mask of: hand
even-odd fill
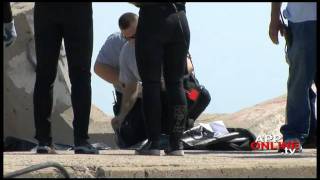
[[[271,21],[269,27],[269,36],[270,38],[274,44],[279,44],[278,37],[278,32],[280,31],[281,36],[283,36],[283,30],[282,25],[280,19],[276,18],[278,19],[271,19]]]
[[[4,46],[7,47],[11,46],[15,41],[17,37],[17,36],[16,32],[15,27],[13,19],[10,23],[4,23],[3,26],[3,34]]]

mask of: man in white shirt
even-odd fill
[[[119,59],[120,63],[119,68],[119,81],[122,85],[123,83],[121,109],[120,112],[112,121],[117,122],[119,127],[125,119],[128,114],[131,110],[136,108],[137,104],[141,105],[142,91],[141,80],[137,65],[135,51],[135,39],[133,38],[124,44],[121,50]],[[198,100],[192,100],[187,97],[188,105],[188,120],[185,129],[189,129],[193,127],[194,122],[201,113],[202,113],[209,103],[211,99],[209,92],[202,86],[201,87],[200,94]],[[162,75],[162,85],[161,98],[163,99],[162,110],[162,119],[161,128],[163,134],[168,134],[170,122],[168,117],[167,103],[164,79]],[[187,64],[186,69],[186,78],[184,79],[184,87],[187,93],[188,85],[185,84],[189,80],[188,77],[194,73],[194,68],[192,64],[191,57],[189,54],[186,61]],[[134,127],[137,129],[131,131],[137,133],[141,131],[146,131],[144,125],[140,125],[139,127]],[[142,123],[141,122],[135,122],[134,124]],[[140,136],[138,135],[132,134],[132,136]],[[141,118],[144,120],[144,117]],[[135,120],[139,121],[139,119]],[[121,128],[124,129],[125,132],[125,128]]]
[[[127,103],[127,107],[123,107],[122,111],[117,118],[121,121],[132,107],[136,99],[142,97],[141,92],[142,88],[141,83],[141,79],[138,70],[135,53],[135,39],[132,39],[125,43],[121,50],[119,61],[120,61],[119,82],[124,85],[123,86],[124,96],[128,96],[125,98],[123,98],[123,102]],[[189,57],[187,60],[187,69],[188,73],[192,73],[193,71],[193,66]],[[165,87],[163,75],[162,77],[162,90],[165,91]]]
[[[119,81],[119,71],[120,61],[119,63],[120,52],[123,46],[128,40],[133,39],[135,34],[138,21],[138,17],[135,13],[128,12],[121,15],[118,21],[119,27],[122,32],[117,32],[110,35],[102,47],[98,55],[94,66],[94,70],[97,75],[107,82],[112,84],[114,86],[116,94],[116,101],[113,107],[114,115],[118,115],[120,112],[120,108],[122,100],[123,94],[122,90],[123,90],[121,83]],[[142,108],[140,100],[138,100],[132,110],[126,114],[127,120],[132,119],[128,122],[135,121],[143,121],[142,116]],[[116,134],[116,141],[120,148],[125,147],[126,143],[122,142],[124,140],[119,138],[119,133],[118,129],[119,125],[116,121],[112,120],[111,123],[114,130]],[[136,139],[133,141],[144,140],[138,137],[140,136],[145,136],[144,132],[140,131],[141,135],[137,134],[137,137],[131,137]],[[136,127],[137,131],[139,131],[139,127]],[[121,133],[126,133],[125,131]]]
[[[316,136],[317,133],[315,107],[315,101],[316,95],[311,88],[311,86],[316,79],[316,46],[317,6],[317,2],[289,2],[283,13],[284,17],[288,19],[288,29],[286,30],[280,20],[280,15],[281,3],[272,3],[271,19],[269,29],[269,36],[274,44],[278,44],[278,32],[280,31],[281,35],[285,35],[287,42],[287,61],[289,65],[289,75],[287,87],[286,124],[282,126],[280,130],[283,135],[284,142],[295,142],[299,144],[299,148],[297,148],[296,152],[302,152],[302,145],[306,142],[307,137],[311,138]],[[280,150],[281,153],[284,150]]]
[[[121,32],[114,33],[109,36],[98,54],[94,69],[97,75],[114,86],[116,91],[116,96],[117,100],[113,108],[115,116],[111,122],[113,129],[116,134],[116,142],[120,148],[126,148],[146,139],[146,130],[144,124],[144,119],[142,105],[142,90],[141,81],[136,62],[135,49],[135,35],[138,18],[137,14],[129,13],[124,13],[119,19],[119,25]],[[199,96],[199,101],[195,103],[190,102],[189,119],[186,126],[187,129],[193,127],[193,124],[197,117],[202,113],[209,103],[211,99],[209,92],[203,87]],[[165,134],[168,129],[169,123],[165,120],[169,118],[166,117],[167,113],[164,107],[162,115],[163,116],[162,131]],[[187,62],[187,70],[190,75],[193,71],[193,67],[190,56]],[[165,96],[164,91],[162,93],[163,97]],[[164,102],[163,107],[167,106]]]
[[[136,28],[138,20],[138,16],[133,13],[124,13],[119,19],[119,27],[122,32],[115,32],[109,36],[99,52],[94,66],[94,70],[96,74],[104,80],[114,85],[114,87],[117,93],[121,93],[121,86],[118,81],[119,77],[119,60],[120,52],[122,47],[128,40],[132,38],[136,32]]]

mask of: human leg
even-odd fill
[[[44,146],[49,146],[52,144],[51,125],[49,120],[51,116],[53,100],[53,89],[57,71],[57,67],[58,59],[60,51],[62,36],[61,29],[59,24],[55,18],[54,12],[50,11],[46,8],[40,7],[36,5],[34,11],[34,19],[35,41],[36,55],[37,59],[36,74],[36,82],[35,82],[33,98],[34,111],[35,129],[36,129],[35,138],[36,139]]]
[[[310,122],[311,116],[311,108],[309,96],[309,91],[314,80],[316,69],[316,22],[308,21],[310,22],[297,23],[293,23],[289,22],[289,28],[291,29],[293,38],[292,44],[288,49],[289,70],[288,89],[288,93],[286,111],[286,124],[282,126],[280,130],[284,136],[284,140],[294,138],[298,138],[302,144],[309,133]]]

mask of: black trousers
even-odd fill
[[[139,19],[136,36],[136,54],[137,64],[143,87],[143,107],[146,120],[146,127],[149,140],[154,141],[159,141],[161,129],[161,97],[160,93],[161,87],[160,82],[161,72],[161,68],[163,65],[163,72],[168,93],[169,105],[171,109],[170,112],[170,117],[173,127],[178,123],[180,127],[184,125],[187,113],[187,103],[182,83],[185,67],[185,61],[189,47],[190,35],[187,19],[184,11],[185,7],[179,7],[179,11],[177,14],[173,8],[174,7],[168,6],[155,5],[141,7],[139,13]],[[182,29],[180,28],[178,15],[179,15],[182,27]],[[183,129],[179,128],[179,134],[182,134]],[[174,112],[180,113],[175,115]]]
[[[89,138],[88,133],[89,120],[91,105],[91,73],[90,73],[93,42],[93,32],[92,9],[91,3],[35,3],[34,14],[34,19],[35,41],[37,62],[36,75],[36,80],[34,90],[34,115],[36,132],[35,138],[40,142],[52,142],[50,117],[53,103],[53,92],[54,82],[56,77],[58,61],[62,39],[64,40],[65,47],[71,84],[71,98],[74,116],[73,124],[74,132],[74,138],[75,144],[79,143]]]

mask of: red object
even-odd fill
[[[187,95],[190,100],[195,101],[198,99],[199,95],[199,91],[195,89],[190,89],[192,90],[188,91]]]

